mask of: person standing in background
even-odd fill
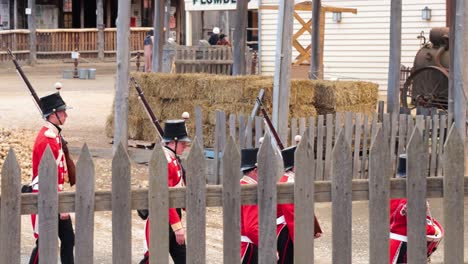
[[[152,72],[152,56],[153,50],[154,36],[154,32],[153,30],[149,30],[144,40],[144,52],[145,68],[145,72]]]
[[[214,27],[211,35],[208,41],[210,45],[217,45],[219,39],[220,29],[218,27]]]

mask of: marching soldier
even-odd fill
[[[165,122],[163,141],[164,145],[163,149],[168,163],[168,183],[169,187],[178,187],[185,186],[185,172],[180,161],[179,157],[187,147],[190,140],[188,136],[184,120],[169,120]],[[175,264],[186,264],[185,229],[182,224],[181,219],[182,217],[180,208],[169,208],[169,252]],[[150,236],[149,231],[149,218],[145,225],[145,248],[146,252],[144,258],[139,264],[149,264],[149,241]]]
[[[56,160],[57,168],[57,187],[59,192],[63,190],[64,183],[68,181],[68,173],[65,156],[63,148],[65,143],[61,136],[61,126],[65,124],[67,117],[66,109],[69,109],[58,92],[53,94],[40,98],[41,109],[44,118],[46,122],[40,130],[35,141],[32,156],[32,165],[33,173],[31,185],[33,192],[39,192],[39,165],[46,147],[49,145]],[[60,213],[59,218],[58,235],[61,241],[60,254],[61,262],[69,264],[74,262],[74,256],[73,251],[75,238],[71,219],[69,213]],[[38,215],[31,215],[34,234],[36,241],[36,246],[32,252],[29,263],[34,264],[39,263],[39,247],[38,243],[39,239],[39,230]]]
[[[258,247],[259,243],[258,222],[258,205],[241,205],[241,258],[242,264],[254,264],[258,263]],[[241,172],[244,174],[240,181],[240,185],[247,184],[257,184],[257,158],[258,148],[241,149]]]
[[[294,263],[294,255],[293,251],[294,237],[294,204],[279,204],[278,207],[278,212],[283,215],[286,224],[284,228],[282,228],[278,234],[278,241],[279,263]],[[294,166],[294,157],[296,146],[291,146],[293,147],[286,148],[281,151],[285,173],[280,179],[278,183],[286,183],[290,182],[294,183],[295,179]],[[318,238],[322,235],[322,231],[316,219],[314,219],[315,226],[314,227],[314,237]]]
[[[389,243],[390,259],[390,264],[403,263],[407,263],[407,198],[401,198],[399,199],[390,199],[390,239]],[[437,220],[433,218],[430,212],[428,202],[427,205],[426,226],[427,248],[427,257],[429,261],[431,256],[436,250],[438,245],[442,239],[444,234],[444,229]],[[399,162],[397,170],[397,178],[406,178],[406,153],[399,156]]]

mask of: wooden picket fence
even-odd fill
[[[343,129],[347,140],[351,143],[353,155],[353,168],[352,175],[354,179],[367,179],[369,168],[369,152],[371,139],[375,136],[378,123],[381,123],[383,132],[388,141],[390,148],[390,158],[388,162],[391,164],[392,172],[395,173],[398,163],[398,157],[406,152],[407,145],[414,127],[418,127],[423,134],[424,146],[430,155],[426,175],[432,177],[444,175],[442,163],[443,155],[443,147],[447,134],[447,130],[452,124],[452,117],[445,115],[422,116],[422,115],[415,116],[404,114],[397,115],[383,114],[378,116],[377,112],[370,116],[359,113],[342,113],[322,115],[308,118],[294,118],[290,119],[288,138],[284,139],[283,146],[296,145],[295,135],[303,135],[307,127],[313,141],[316,154],[315,175],[315,180],[331,180],[331,167],[332,151],[338,136],[339,131]],[[240,148],[249,147],[259,147],[259,138],[264,135],[266,129],[262,117],[256,117],[252,120],[244,115],[237,115],[232,114],[227,117],[224,111],[216,111],[216,116],[213,153],[220,153],[225,146],[228,135],[232,136]],[[214,160],[206,160],[209,164],[207,173],[209,184],[218,184],[222,182],[222,173],[219,155],[214,155]],[[203,139],[202,113],[201,108],[195,107],[195,134],[199,139]]]
[[[369,151],[369,166],[368,179],[353,179],[353,150],[344,129],[340,129],[331,154],[330,171],[330,180],[316,181],[314,138],[307,128],[295,153],[296,183],[277,184],[277,180],[282,174],[282,162],[272,144],[262,143],[258,156],[258,185],[240,185],[240,152],[232,136],[227,139],[223,152],[223,185],[206,185],[206,165],[202,148],[195,137],[186,162],[187,187],[167,188],[167,161],[161,147],[155,147],[149,165],[149,189],[130,190],[130,160],[123,147],[118,147],[112,160],[112,189],[108,191],[94,192],[95,179],[94,166],[88,147],[84,145],[77,163],[77,181],[76,192],[57,193],[56,166],[51,150],[47,148],[40,165],[40,192],[36,194],[20,194],[20,170],[13,150],[9,151],[1,172],[0,243],[0,263],[20,263],[20,236],[21,214],[39,213],[39,228],[41,235],[39,239],[41,263],[57,263],[57,213],[62,212],[75,212],[76,218],[76,263],[93,263],[94,211],[112,211],[112,263],[131,264],[131,210],[149,208],[151,222],[150,263],[168,263],[168,207],[186,208],[187,220],[187,263],[208,263],[206,256],[206,207],[223,207],[223,253],[224,263],[240,264],[240,204],[259,204],[259,264],[276,263],[276,203],[295,203],[296,230],[295,257],[297,263],[313,263],[314,255],[313,222],[315,202],[332,202],[332,230],[325,230],[332,238],[332,263],[352,263],[352,201],[369,200],[369,263],[379,263],[388,258],[389,228],[388,222],[390,197],[408,197],[408,263],[426,263],[426,236],[425,231],[426,197],[443,197],[445,231],[444,246],[444,263],[463,263],[464,190],[468,188],[464,175],[464,154],[463,143],[456,129],[451,129],[445,142],[442,162],[445,177],[427,177],[428,152],[420,129],[416,126],[410,136],[406,150],[408,155],[407,180],[393,178],[390,161],[389,141],[382,127],[378,124]],[[271,142],[267,132],[264,142]]]
[[[175,73],[209,73],[216,74],[231,75],[234,61],[232,47],[226,46],[171,46],[165,47],[165,52],[174,54],[171,63],[175,63]],[[257,67],[252,65],[253,61],[253,52],[248,49],[245,55],[246,63],[246,68],[247,74],[254,74],[256,73],[251,71]]]

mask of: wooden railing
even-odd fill
[[[92,28],[87,29],[37,29],[36,34],[37,42],[36,46],[38,59],[59,58],[70,58],[71,52],[77,49],[81,56],[91,58],[97,57],[98,53],[98,29]],[[18,60],[24,60],[29,58],[29,30],[6,30],[0,32],[0,62],[8,60],[5,50],[8,48],[12,49]],[[143,52],[143,42],[147,31],[152,28],[143,28],[131,28],[130,41],[130,51],[133,53],[138,51]],[[108,28],[104,30],[104,53],[108,56],[114,56],[117,50],[117,32],[116,28]]]

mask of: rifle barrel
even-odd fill
[[[162,137],[164,133],[159,121],[156,117],[149,104],[144,96],[143,92],[141,88],[138,83],[134,77],[130,77],[131,80],[134,84],[136,90],[141,101],[142,102],[145,109],[151,120],[155,126],[161,138],[163,138]]]

